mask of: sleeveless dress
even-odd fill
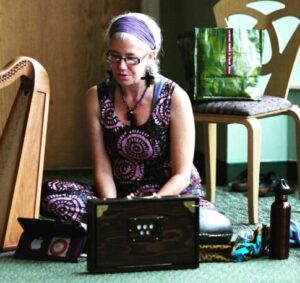
[[[100,123],[102,127],[105,147],[111,161],[114,180],[117,188],[117,197],[125,197],[130,194],[137,196],[147,196],[159,191],[171,176],[170,153],[170,138],[169,134],[171,117],[171,104],[173,91],[175,86],[174,82],[159,75],[159,80],[155,83],[154,90],[154,95],[151,114],[149,118],[143,125],[133,126],[127,125],[120,121],[114,110],[114,100],[113,102],[114,86],[103,83],[98,85],[98,95],[100,111]],[[42,191],[42,197],[41,210],[42,214],[49,217],[82,222],[86,222],[86,204],[89,199],[98,198],[94,187],[85,184],[56,180],[44,183]],[[205,199],[205,194],[201,185],[201,179],[195,166],[192,167],[189,186],[183,190],[182,194],[187,194],[196,196],[199,198],[201,206],[213,208],[214,206]]]

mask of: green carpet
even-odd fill
[[[159,271],[93,275],[87,273],[86,268],[86,262],[76,263],[60,263],[35,261],[17,260],[13,258],[13,252],[0,253],[0,277],[2,282],[27,282],[31,283],[38,282],[82,282],[129,283],[134,282],[153,283],[202,282],[208,283],[213,282],[240,282],[271,282],[299,282],[300,276],[300,248],[290,248],[290,257],[286,260],[270,260],[266,257],[254,258],[248,261],[240,263],[200,263],[199,268],[195,269],[177,270]],[[247,206],[247,199],[245,194],[230,192],[230,189],[226,187],[219,187],[217,191],[216,205],[232,222],[235,232],[247,229],[253,229],[255,225],[248,225]],[[269,224],[270,206],[274,199],[273,197],[259,198],[259,223]],[[292,218],[300,223],[300,208],[299,193],[297,192],[289,197],[289,201],[292,207]],[[85,177],[84,181],[89,181],[89,177]],[[82,179],[78,174],[77,178]]]

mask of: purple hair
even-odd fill
[[[111,39],[114,33],[123,32],[132,35],[137,38],[143,42],[153,50],[157,49],[156,48],[156,45],[155,40],[153,34],[146,23],[143,21],[135,17],[131,16],[123,16],[119,18],[111,25],[111,27],[109,31],[109,36]]]

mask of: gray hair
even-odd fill
[[[160,63],[158,57],[161,47],[162,40],[161,29],[153,18],[145,14],[129,12],[129,13],[122,14],[117,16],[112,19],[106,31],[105,38],[108,44],[110,44],[112,38],[116,38],[125,39],[129,37],[134,37],[135,39],[141,47],[143,49],[150,50],[155,52],[155,58],[150,65],[147,66],[146,69],[149,74],[155,76],[159,71],[159,67]],[[151,48],[145,43],[135,37],[135,36],[128,33],[120,32],[114,33],[114,34],[110,36],[110,32],[112,24],[117,20],[122,17],[125,17],[123,16],[128,16],[135,17],[140,20],[141,20],[147,25],[149,29],[152,33],[155,41],[156,46],[155,50],[151,50]]]

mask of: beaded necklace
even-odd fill
[[[136,126],[136,119],[134,111],[138,108],[141,103],[147,92],[148,88],[148,86],[145,88],[141,96],[135,105],[132,107],[129,106],[126,100],[126,96],[121,86],[118,87],[120,87],[120,91],[122,100],[126,106],[128,110],[127,113],[127,118],[130,122],[131,127],[132,126]]]

